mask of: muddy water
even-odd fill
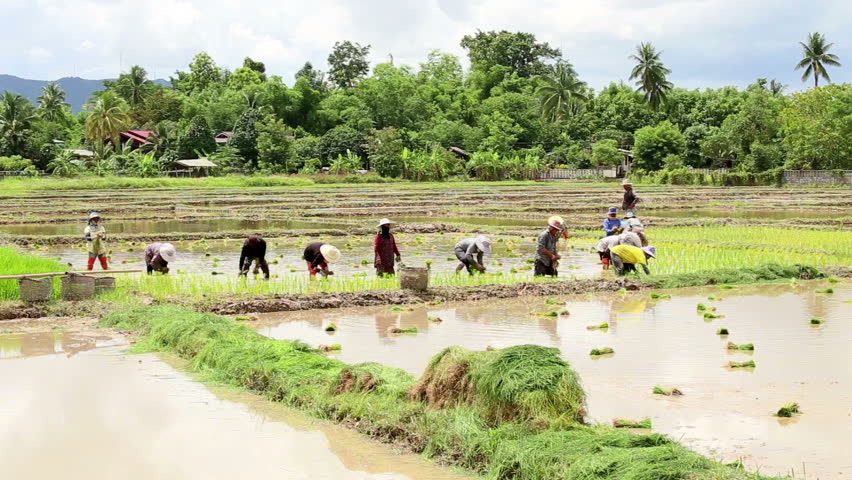
[[[178,259],[171,267],[173,273],[183,272],[211,276],[212,272],[237,274],[242,240],[217,240],[201,242],[173,242],[178,250]],[[458,264],[453,252],[454,243],[464,237],[457,235],[397,235],[397,241],[405,263],[410,266],[425,266],[427,260],[431,260],[433,273],[452,273]],[[372,236],[359,236],[327,239],[341,250],[344,259],[332,267],[336,275],[374,274]],[[498,237],[494,236],[494,253],[485,261],[490,272],[503,272],[508,275],[513,269],[522,274],[533,274],[527,259],[534,257],[535,245],[531,236],[511,245],[496,241]],[[278,262],[270,266],[271,272],[280,276],[292,275],[306,276],[306,268],[302,256],[305,246],[314,239],[268,239],[267,262]],[[599,274],[598,257],[580,248],[565,249],[564,243],[560,242],[563,275],[590,276]],[[144,244],[114,243],[108,246],[113,250],[111,260],[113,268],[145,268],[143,256]],[[62,262],[81,269],[85,268],[88,255],[83,248],[51,247],[46,249],[30,250],[35,254],[57,258]]]
[[[783,220],[800,218],[805,219],[814,219],[839,220],[849,217],[847,212],[816,209],[811,210],[777,209],[772,210],[747,208],[705,209],[686,209],[661,209],[645,210],[643,215],[654,217],[677,218],[723,218],[746,219],[766,219]]]
[[[419,376],[431,356],[450,344],[479,349],[529,343],[559,347],[581,376],[589,396],[590,417],[602,423],[615,418],[652,418],[655,431],[666,433],[705,454],[728,462],[742,459],[748,468],[766,473],[806,473],[809,478],[842,478],[852,470],[852,461],[848,455],[848,435],[852,428],[852,360],[847,349],[852,341],[852,303],[852,284],[834,284],[835,295],[814,294],[820,283],[807,283],[797,286],[765,286],[724,290],[678,291],[672,300],[651,300],[647,293],[612,297],[566,299],[571,316],[549,319],[532,313],[556,309],[541,298],[439,306],[397,314],[386,307],[333,312],[321,311],[266,315],[257,330],[273,338],[297,338],[312,344],[340,343],[343,351],[335,357],[348,362],[373,361],[404,368]],[[805,413],[789,421],[771,416],[782,405],[796,401]],[[695,310],[698,302],[714,305],[724,317],[707,323]],[[653,385],[680,388],[686,395],[673,398],[652,395]],[[742,361],[754,359],[756,368],[737,372],[726,367],[728,361]],[[754,353],[728,352],[726,342],[755,344]],[[419,335],[389,335],[387,329],[394,326],[419,328]],[[616,354],[602,358],[589,357],[590,348],[611,346]],[[332,337],[321,328],[332,321],[339,327]],[[586,329],[605,321],[611,325],[605,332]],[[820,328],[808,324],[813,316],[827,320]],[[720,326],[731,330],[728,339],[715,334]],[[709,294],[725,297],[722,301],[709,302]],[[429,322],[428,316],[441,317],[442,323]]]
[[[401,479],[454,479],[463,478],[414,456],[393,454],[388,448],[344,429],[319,423],[252,395],[219,388],[209,389],[152,355],[125,355],[122,348],[112,347],[84,352],[72,357],[57,355],[1,360],[0,367],[0,460],[4,478],[171,479],[218,479],[255,478],[380,480]]]
[[[289,221],[279,220],[272,221],[264,220],[215,219],[207,220],[171,220],[149,221],[123,221],[105,222],[104,225],[108,232],[116,234],[123,233],[153,234],[172,233],[186,233],[228,231],[286,230],[311,229],[326,229],[336,227],[326,222]],[[0,226],[0,232],[18,235],[81,235],[85,224],[77,223],[29,223],[25,224],[12,224]]]
[[[70,332],[55,331],[51,332],[17,333],[0,335],[0,359],[58,354],[63,353],[70,357],[79,353],[97,348],[118,345],[124,341],[108,336],[81,334]]]

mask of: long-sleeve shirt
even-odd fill
[[[377,234],[374,240],[374,251],[377,257],[381,252],[381,248],[383,241],[387,241],[391,242],[393,250],[394,255],[400,256],[400,253],[396,244],[394,236],[390,235],[389,239],[383,238],[381,234]]]
[[[611,250],[618,245],[627,245],[639,248],[642,247],[641,240],[637,234],[628,232],[620,235],[607,236],[600,240],[596,246],[596,250],[599,252],[604,252],[607,250]]]
[[[146,268],[149,273],[153,271],[160,271],[162,268],[167,267],[168,263],[161,257],[160,252],[162,245],[159,241],[146,246],[144,253],[145,258]]]
[[[607,235],[611,235],[614,233],[615,229],[621,226],[621,220],[617,218],[614,219],[610,218],[606,218],[603,222],[603,227]]]
[[[630,245],[618,245],[611,248],[611,252],[617,255],[627,264],[636,264],[647,265],[647,258],[644,251],[640,248]]]
[[[537,248],[535,260],[540,262],[546,266],[550,266],[552,262],[551,257],[543,253],[543,250],[548,250],[551,254],[556,254],[557,250],[557,243],[561,233],[561,231],[555,235],[551,234],[549,229],[546,229],[538,235]]]
[[[629,190],[625,191],[623,199],[622,208],[624,210],[632,208],[641,201],[634,189]]]
[[[640,231],[644,230],[644,226],[639,219],[634,217],[635,218],[629,218],[624,221],[624,226],[627,231]]]
[[[247,239],[244,243],[242,247],[239,263],[239,268],[242,269],[247,258],[252,258],[265,259],[267,245],[264,239],[258,237],[253,243],[251,239]]]
[[[315,267],[326,262],[321,252],[321,247],[325,244],[322,242],[315,242],[308,245],[305,250],[303,254],[304,259],[313,266]]]
[[[85,239],[87,243],[87,250],[89,254],[100,255],[105,255],[107,252],[105,244],[106,235],[106,231],[104,227],[98,224],[90,224],[85,227],[84,232]]]
[[[483,265],[483,253],[476,245],[475,239],[471,238],[460,240],[455,246],[454,250],[463,252],[463,259],[472,264]]]

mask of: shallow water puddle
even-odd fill
[[[30,357],[63,353],[70,357],[78,353],[102,347],[119,345],[125,343],[123,339],[108,336],[57,331],[53,332],[44,332],[0,334],[0,359],[23,357]]]
[[[852,359],[847,351],[852,339],[852,306],[843,302],[852,298],[852,284],[834,284],[834,295],[815,294],[823,283],[807,282],[796,285],[777,285],[723,289],[680,290],[669,300],[652,300],[649,293],[566,299],[570,316],[551,318],[532,313],[557,310],[561,305],[547,305],[544,298],[443,305],[396,313],[389,307],[263,315],[257,331],[273,338],[300,339],[313,345],[339,343],[343,350],[334,357],[349,362],[373,361],[400,367],[419,376],[432,356],[451,344],[478,349],[529,343],[558,347],[581,375],[589,398],[590,417],[606,424],[614,418],[652,418],[655,431],[666,433],[705,454],[727,462],[742,459],[748,468],[767,474],[806,474],[810,478],[841,478],[852,469],[848,454],[848,432],[852,430]],[[804,413],[791,419],[780,419],[771,415],[787,402],[799,402]],[[695,308],[699,302],[715,308],[724,317],[707,322]],[[665,397],[651,394],[654,385],[680,388],[684,397]],[[729,361],[755,360],[757,368],[737,370],[726,367]],[[727,342],[754,344],[754,352],[728,351]],[[389,334],[389,327],[418,327],[418,335]],[[614,355],[590,357],[591,348],[613,347]],[[339,328],[332,336],[322,330],[330,322]],[[587,326],[609,323],[608,330],[587,330]],[[820,327],[810,326],[811,317],[826,320]],[[726,338],[715,333],[723,326],[731,332]],[[725,298],[720,301],[708,301],[708,294]]]
[[[59,355],[0,360],[0,464],[5,478],[180,479],[218,479],[255,478],[383,480],[400,479],[454,479],[463,478],[413,455],[396,455],[387,448],[345,429],[316,422],[250,394],[203,386],[153,355],[124,355],[122,347],[85,351],[71,358]]]

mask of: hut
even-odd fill
[[[227,144],[230,140],[233,134],[233,131],[222,131],[216,135],[214,139],[217,146],[222,146]]]
[[[208,176],[211,168],[217,168],[217,165],[206,158],[200,158],[196,159],[191,159],[179,160],[175,162],[177,168],[174,173],[184,174],[187,176],[192,176],[197,177],[204,176]]]

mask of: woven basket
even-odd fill
[[[409,267],[405,267],[400,270],[400,281],[402,289],[409,289],[419,291],[425,291],[428,289],[429,277],[429,269],[425,268]]]
[[[23,278],[19,280],[20,294],[23,301],[28,303],[41,302],[45,302],[51,300],[53,293],[53,277],[49,277],[40,279],[32,278]]]
[[[115,291],[116,283],[115,277],[97,277],[95,281],[95,293],[98,294],[105,292]]]
[[[64,300],[80,300],[92,298],[95,292],[95,277],[82,275],[70,275],[61,278],[61,295]]]

